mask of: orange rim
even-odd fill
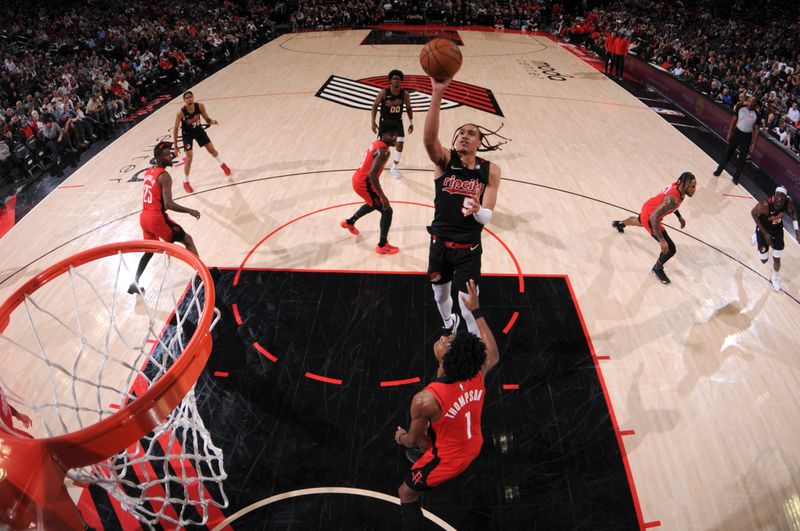
[[[205,287],[205,299],[196,332],[171,368],[134,401],[124,406],[117,412],[91,426],[69,433],[53,437],[27,440],[28,445],[35,442],[44,446],[67,468],[91,465],[111,456],[132,444],[154,428],[160,422],[177,406],[195,382],[204,368],[210,354],[212,345],[210,329],[214,312],[215,292],[210,272],[199,258],[187,250],[174,244],[152,241],[139,240],[107,244],[83,251],[64,259],[41,272],[18,289],[0,306],[0,333],[9,323],[11,313],[23,302],[25,298],[68,270],[70,266],[74,267],[121,252],[125,253],[142,252],[165,253],[190,265],[197,271]],[[0,431],[0,439],[21,439],[18,436]]]

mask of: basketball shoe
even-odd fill
[[[773,289],[777,292],[781,290],[780,279],[779,274],[778,272],[774,272],[771,277],[771,281]]]
[[[392,177],[396,179],[400,179],[402,176],[396,164],[396,163],[393,162],[390,167],[389,170]]]
[[[186,181],[183,184],[183,186],[184,190],[188,193],[194,193],[194,191],[190,183],[191,182]]]
[[[229,167],[224,163],[223,162],[220,166],[223,172],[226,176],[230,176],[231,175],[231,171]]]
[[[452,312],[449,327],[446,321],[444,322],[441,330],[443,335],[448,336],[457,331],[461,321],[460,315]]]
[[[375,249],[376,253],[380,254],[391,255],[399,253],[399,248],[391,245],[387,242],[384,246],[376,245]]]
[[[352,234],[355,236],[358,236],[360,232],[355,226],[354,224],[351,224],[346,221],[348,220],[342,220],[340,223],[340,227],[341,227],[347,230]]]
[[[665,273],[663,268],[658,268],[654,267],[652,270],[653,275],[664,285],[670,284],[670,280]]]
[[[622,221],[614,220],[616,221],[612,221],[612,227],[613,227],[620,233],[624,233],[625,226],[623,222]]]

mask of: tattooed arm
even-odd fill
[[[673,195],[666,195],[661,203],[650,216],[649,221],[653,236],[654,236],[658,239],[662,252],[667,253],[669,248],[660,228],[660,220],[678,207],[678,201]]]

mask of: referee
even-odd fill
[[[729,143],[725,154],[714,172],[714,176],[720,176],[726,164],[731,159],[738,146],[739,150],[736,167],[732,180],[735,185],[739,185],[739,180],[748,155],[753,149],[758,137],[758,113],[756,112],[757,104],[755,97],[751,97],[738,110],[731,121],[727,138]]]

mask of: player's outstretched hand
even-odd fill
[[[467,289],[468,293],[466,298],[463,301],[465,307],[471,312],[479,307],[478,291],[477,286],[474,280],[470,279],[467,283]]]
[[[192,209],[191,210],[189,213],[189,214],[197,219],[200,219],[200,213],[198,210]]]
[[[452,80],[452,78],[448,78],[444,80],[440,81],[436,80],[431,77],[431,82],[433,93],[438,91],[442,93],[444,92],[449,84]]]
[[[682,229],[686,226],[686,222],[684,218],[682,216],[680,219],[679,217],[680,228]]]

